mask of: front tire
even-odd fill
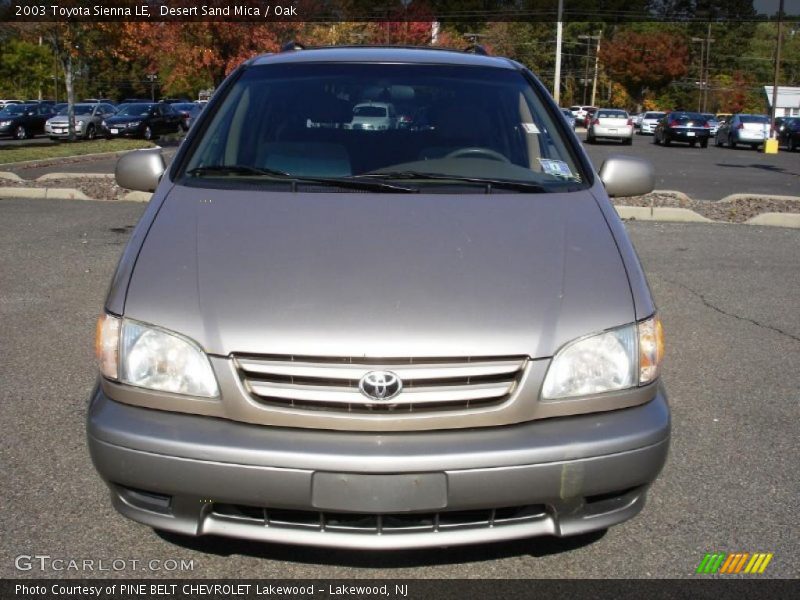
[[[94,140],[96,137],[96,131],[95,126],[90,124],[87,128],[85,136],[86,141],[87,140]]]
[[[708,139],[707,139],[700,141],[700,147],[704,149],[707,148],[708,144]]]
[[[151,141],[153,138],[153,134],[152,129],[148,126],[146,126],[143,133],[143,138],[148,141]]]
[[[27,139],[28,136],[27,131],[23,125],[18,125],[14,131],[14,139],[21,140]]]
[[[632,138],[626,138],[622,140],[623,145],[632,145],[632,139],[634,138],[630,137]]]

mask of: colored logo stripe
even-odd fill
[[[767,566],[773,557],[773,553],[756,553],[752,554],[744,552],[732,553],[728,554],[719,552],[721,553],[706,553],[700,564],[699,564],[695,573],[710,574],[714,574],[718,572],[722,574],[736,574],[740,573],[751,574],[760,574],[764,572]]]

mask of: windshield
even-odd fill
[[[623,118],[627,119],[628,115],[625,111],[617,110],[615,111],[603,110],[598,112],[596,116],[599,118]]]
[[[481,67],[393,64],[336,64],[261,65],[247,69],[233,86],[185,163],[186,178],[208,178],[211,167],[219,178],[256,178],[255,169],[265,178],[282,174],[299,177],[382,177],[390,180],[402,175],[404,186],[442,187],[456,179],[475,181],[488,180],[534,183],[554,192],[587,181],[563,132],[570,131],[555,109],[547,109],[528,81],[517,70]],[[355,122],[359,117],[383,117],[372,125]],[[425,183],[411,181],[410,174],[451,177],[417,177]]]
[[[647,112],[644,116],[645,119],[659,119],[665,115],[665,113],[661,112]]]
[[[769,123],[769,118],[765,116],[757,115],[741,115],[740,120],[744,123]]]
[[[121,107],[116,116],[145,116],[150,113],[151,109],[154,105],[152,104],[126,104]]]
[[[79,104],[74,106],[74,113],[76,116],[83,115],[91,115],[94,109],[94,105],[83,105]],[[61,109],[58,114],[64,116],[68,115],[68,107]]]
[[[12,104],[6,106],[1,112],[10,115],[20,115],[25,113],[28,108],[24,105]]]

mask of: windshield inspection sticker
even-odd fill
[[[574,177],[568,165],[564,161],[551,159],[538,159],[544,172],[551,175],[570,178]]]
[[[541,132],[540,131],[534,123],[522,123],[522,125],[526,132],[532,134],[538,134]]]

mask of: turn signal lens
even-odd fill
[[[664,345],[663,327],[659,316],[655,315],[649,319],[638,323],[639,349],[639,384],[644,385],[650,383],[659,377],[665,350]]]
[[[112,315],[104,314],[98,318],[96,329],[95,346],[95,353],[99,369],[103,376],[110,379],[118,379],[118,363],[119,339],[121,319]]]

